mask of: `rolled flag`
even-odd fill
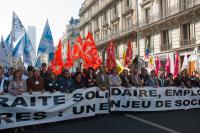
[[[166,75],[169,75],[170,71],[170,60],[169,55],[166,61],[165,69]]]
[[[184,59],[182,66],[182,70],[181,68],[182,71],[186,69],[188,69],[188,59],[187,54],[185,54]]]
[[[157,56],[156,63],[156,67],[155,70],[157,76],[158,74],[158,73],[161,67],[160,57]]]
[[[174,73],[174,77],[178,77],[177,76],[179,72],[179,55],[177,51],[175,57],[175,62]]]

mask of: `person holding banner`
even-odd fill
[[[8,80],[4,75],[4,70],[2,66],[0,66],[0,95],[3,95],[5,91],[6,92],[7,92],[8,84]]]
[[[73,92],[76,88],[75,89],[75,84],[72,78],[71,79],[71,75],[68,69],[64,69],[66,70],[63,70],[62,74],[59,80],[59,90],[62,92],[69,93]]]
[[[48,79],[45,85],[45,90],[51,92],[51,93],[55,92],[59,90],[59,81],[58,81],[56,76],[55,73],[51,72],[50,73],[48,77],[47,76]]]
[[[142,88],[143,86],[147,86],[149,77],[149,75],[146,68],[141,68],[141,74],[139,76]]]
[[[184,88],[185,86],[183,81],[183,77],[182,77],[181,73],[178,73],[177,77],[174,79],[175,85],[176,87],[180,87]]]
[[[40,74],[41,76],[45,81],[48,80],[49,75],[48,77],[47,64],[46,63],[42,63],[41,71]]]
[[[27,79],[27,89],[31,95],[33,93],[31,92],[40,91],[43,93],[44,93],[45,83],[44,84],[44,80],[41,76],[40,78],[40,69],[38,68],[34,68],[33,72],[33,76]]]
[[[200,81],[198,77],[198,72],[196,71],[195,70],[192,74],[191,78],[190,76],[192,86],[195,87],[200,87]]]
[[[8,88],[8,93],[9,93],[15,96],[20,95],[25,92],[27,91],[26,81],[21,78],[22,76],[21,72],[19,71],[21,70],[16,70],[13,75],[13,79],[10,81]]]
[[[167,78],[168,86],[175,86],[175,83],[173,78],[173,74],[171,73],[169,73]]]
[[[165,77],[165,73],[164,72],[160,74],[160,78],[158,80],[160,88],[161,87],[165,87],[169,86],[169,84],[166,78]]]
[[[97,82],[97,86],[103,91],[110,89],[109,88],[109,78],[106,72],[106,70],[104,66],[102,66],[99,68],[99,72],[96,77]]]
[[[142,83],[139,77],[138,72],[137,70],[131,67],[130,69],[130,73],[129,77],[130,83],[132,86],[136,86],[137,87],[142,86]]]
[[[156,75],[155,70],[153,70],[150,72],[150,76],[148,80],[148,86],[154,87],[157,88],[159,87],[159,84],[158,79]]]
[[[121,86],[122,82],[120,76],[118,74],[116,66],[115,68],[113,68],[110,75],[109,76],[109,85],[113,87],[117,87]]]
[[[122,85],[124,87],[131,87],[132,86],[129,79],[128,70],[126,69],[124,69],[121,75]]]
[[[77,89],[85,88],[85,83],[83,79],[82,78],[82,74],[80,73],[76,73],[75,76],[75,80],[74,81],[76,90]]]
[[[96,86],[96,79],[94,70],[91,66],[89,69],[88,67],[88,72],[85,78],[86,87],[88,88]]]

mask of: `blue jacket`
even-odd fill
[[[70,93],[74,91],[75,89],[75,84],[72,78],[61,77],[59,80],[59,89],[61,92]]]

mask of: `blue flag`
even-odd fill
[[[13,12],[12,25],[11,37],[13,42],[15,42],[25,33],[25,29],[21,21],[18,16],[17,16],[15,12]]]
[[[23,58],[25,65],[26,66],[30,65],[33,66],[34,62],[35,64],[36,58],[36,57],[33,46],[28,35],[27,34],[26,32],[23,37],[24,37],[24,47],[23,51],[24,49],[23,54]]]
[[[46,22],[44,30],[40,41],[38,49],[38,53],[36,54],[48,54],[49,56],[49,62],[53,59],[54,53],[54,44],[52,35],[51,30],[47,19],[47,22]]]
[[[22,36],[20,40],[19,40],[12,53],[13,59],[17,60],[19,57],[23,56],[24,40],[24,36]]]
[[[36,67],[40,68],[42,63],[41,64],[41,59],[39,58],[37,58],[37,60],[35,64],[35,68]]]

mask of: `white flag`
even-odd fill
[[[188,69],[188,61],[187,54],[185,54],[184,59],[182,66],[182,70],[181,68],[182,72],[184,69]]]
[[[13,12],[12,25],[11,37],[12,41],[11,45],[11,49],[14,47],[12,46],[14,42],[18,41],[25,32],[25,29],[21,21],[18,16],[17,16],[15,12]]]
[[[12,56],[13,54],[13,59],[17,60],[18,58],[19,60],[19,57],[23,56],[24,42],[25,38],[24,40],[24,36],[22,36],[20,40],[18,42],[13,51]]]

